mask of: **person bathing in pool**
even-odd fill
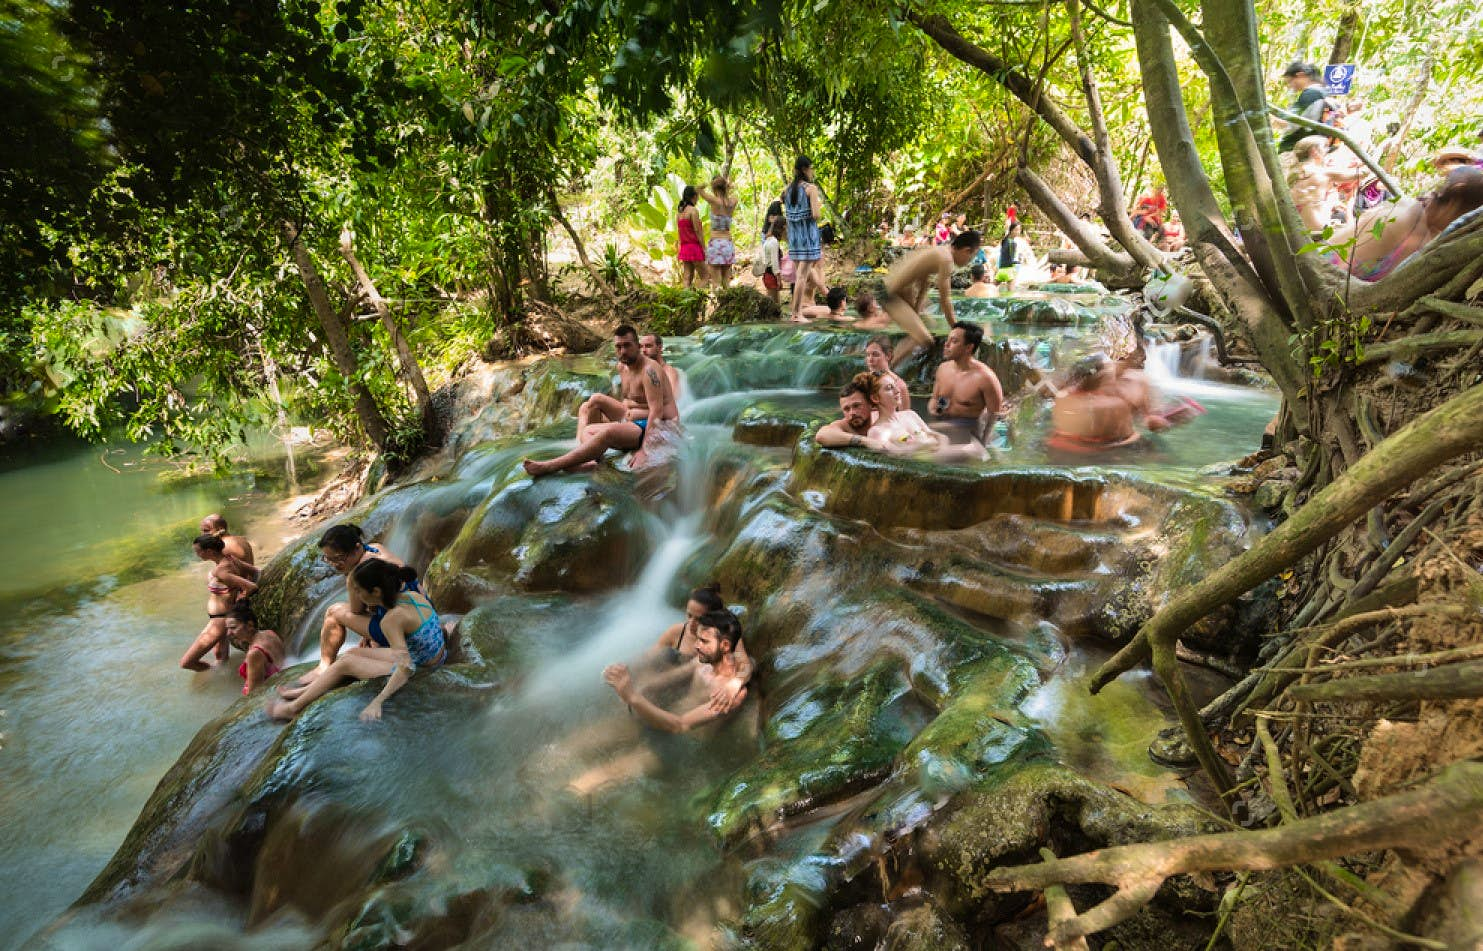
[[[221,514],[213,513],[203,518],[199,527],[199,533],[205,535],[215,535],[221,538],[225,546],[225,553],[248,565],[255,565],[255,558],[251,544],[244,536],[230,534],[227,521]]]
[[[1132,406],[1116,391],[1116,368],[1104,354],[1093,354],[1077,363],[1072,369],[1067,388],[1056,395],[1052,413],[1052,431],[1046,439],[1047,449],[1064,454],[1089,454],[1131,445],[1140,439],[1135,427]]]
[[[741,625],[733,613],[725,609],[705,613],[696,621],[695,655],[693,664],[688,666],[690,685],[687,695],[679,705],[688,707],[684,713],[677,714],[664,709],[649,699],[637,688],[627,664],[613,664],[603,670],[603,679],[643,722],[650,727],[672,733],[683,733],[716,721],[734,711],[746,695],[745,687],[741,688],[736,704],[727,709],[718,709],[712,700],[717,682],[727,682],[737,678],[739,671],[735,650],[742,637]]]
[[[851,323],[855,322],[855,318],[848,315],[846,311],[847,291],[842,287],[835,286],[829,289],[826,295],[826,305],[811,304],[805,305],[799,310],[802,317],[810,321],[820,319]]]
[[[256,591],[259,571],[255,566],[241,561],[226,553],[223,538],[210,534],[201,534],[193,541],[193,548],[197,558],[213,563],[206,579],[208,622],[178,663],[182,669],[202,672],[213,666],[202,661],[202,657],[214,650],[218,664],[228,660],[230,649],[226,636],[225,619],[229,610],[239,601],[243,601]]]
[[[348,630],[360,635],[362,647],[369,644],[370,608],[356,594],[351,578],[353,570],[368,559],[377,558],[397,566],[403,565],[404,561],[381,546],[368,543],[361,528],[352,524],[339,524],[328,529],[318,541],[323,560],[346,579],[347,601],[333,603],[325,612],[320,631],[320,661],[317,668],[300,679],[298,685],[306,685],[331,665],[346,640]]]
[[[954,269],[966,265],[978,251],[982,243],[979,231],[967,230],[951,239],[949,244],[918,249],[900,258],[892,267],[884,280],[888,296],[884,306],[888,314],[908,335],[897,347],[891,362],[896,367],[911,353],[931,346],[932,338],[920,315],[926,304],[929,289],[934,280],[938,288],[941,313],[951,326],[955,317],[951,296],[951,277]]]
[[[706,614],[726,610],[718,582],[692,589],[685,610],[685,619],[670,626],[656,642],[654,652],[667,659],[671,666],[684,666],[696,657],[699,640],[699,621]],[[750,680],[755,667],[742,641],[738,639],[733,648],[736,670],[735,676],[729,679],[718,679],[713,682],[710,703],[718,712],[729,713],[741,704],[745,686]]]
[[[335,659],[328,669],[306,686],[279,691],[281,699],[270,700],[265,711],[274,719],[293,719],[308,705],[341,683],[351,680],[388,677],[382,691],[361,711],[360,720],[380,720],[384,702],[401,689],[418,670],[434,670],[446,660],[445,636],[441,619],[427,598],[413,586],[418,578],[414,570],[372,557],[358,565],[350,575],[351,591],[372,610],[368,633],[375,646],[354,647]]]
[[[244,697],[254,691],[267,680],[282,670],[285,665],[287,652],[282,640],[275,631],[258,629],[256,615],[248,603],[238,603],[228,612],[225,620],[226,636],[233,646],[244,652],[245,657],[237,671],[244,681],[243,692]]]
[[[891,371],[889,362],[890,344],[889,338],[883,335],[871,338],[867,344],[864,353],[865,369],[890,377],[898,395],[897,409],[904,410],[911,410],[910,396],[906,383],[900,376]]]
[[[673,389],[662,367],[642,354],[636,329],[623,324],[613,332],[620,379],[620,398],[595,393],[578,409],[577,448],[552,460],[542,461],[527,459],[522,463],[527,473],[537,478],[563,471],[590,467],[610,449],[637,453],[642,450],[647,428],[652,424],[680,419]]]
[[[1003,409],[1004,398],[1001,385],[994,371],[976,357],[985,334],[979,325],[968,321],[960,321],[953,324],[944,347],[944,362],[937,368],[929,413],[934,418],[933,427],[945,435],[951,444],[976,446],[981,449],[987,441],[988,430]]]

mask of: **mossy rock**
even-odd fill
[[[942,914],[933,904],[928,903],[904,911],[892,922],[885,935],[881,951],[969,951],[970,946],[967,935],[962,927]]]
[[[429,571],[429,582],[440,597],[446,595],[454,609],[474,599],[477,591],[496,592],[506,583],[527,591],[595,592],[627,584],[636,576],[649,552],[650,545],[645,514],[618,473],[558,475],[535,481],[512,471],[471,515],[454,542],[437,557]]]
[[[811,435],[799,443],[794,455],[792,486],[794,493],[817,492],[828,511],[842,517],[865,520],[880,528],[964,528],[1000,514],[1020,514],[1056,521],[1101,519],[1100,500],[1107,483],[1102,478],[1054,468],[993,469],[947,466],[932,460],[858,450],[832,450],[819,447]]]
[[[1108,292],[1107,288],[1100,283],[1095,282],[1071,283],[1055,283],[1051,282],[1030,284],[1026,289],[1032,291],[1051,294],[1072,295],[1092,295],[1105,296]]]
[[[715,292],[711,309],[704,319],[708,325],[733,325],[747,323],[767,323],[781,320],[782,314],[779,304],[747,285],[732,285]]]
[[[745,408],[733,426],[733,440],[752,445],[792,448],[808,429],[816,428],[829,420],[830,415],[821,411],[803,410],[779,405],[769,401],[762,401]]]
[[[1085,321],[1095,321],[1096,315],[1087,308],[1062,298],[1048,298],[1035,300],[1016,299],[1009,302],[1003,313],[1005,322],[1043,326],[1075,326]]]

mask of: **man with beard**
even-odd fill
[[[579,445],[568,453],[548,461],[525,460],[523,465],[527,473],[537,478],[561,471],[591,467],[609,450],[641,452],[649,425],[677,421],[679,416],[673,390],[663,366],[644,356],[641,350],[637,331],[629,325],[621,325],[613,332],[620,379],[620,399],[604,394],[594,394],[579,408],[577,435]]]
[[[873,423],[870,394],[853,380],[842,388],[839,399],[842,419],[828,424],[821,428],[816,435],[817,444],[827,448],[844,448],[855,447],[881,451],[886,447],[878,440],[870,438],[867,434]]]
[[[995,373],[975,356],[984,337],[982,327],[970,321],[955,322],[944,345],[944,361],[937,369],[929,412],[934,419],[933,428],[947,435],[952,445],[985,444],[989,428],[1003,407],[1003,389]]]
[[[636,688],[627,664],[612,664],[603,671],[603,679],[644,723],[652,728],[672,733],[684,733],[720,719],[728,714],[720,711],[711,701],[712,687],[718,681],[731,680],[739,675],[734,650],[742,635],[740,623],[731,611],[723,609],[705,613],[698,621],[695,658],[687,668],[689,685],[679,705],[689,707],[683,714],[672,713],[652,701]],[[743,688],[738,699],[744,699],[747,690]]]

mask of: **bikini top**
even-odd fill
[[[721,231],[730,232],[732,225],[732,216],[713,213],[710,216],[710,223],[712,231]]]

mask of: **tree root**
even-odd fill
[[[1290,688],[1289,693],[1294,699],[1306,702],[1329,701],[1445,700],[1483,698],[1483,661],[1471,661],[1417,671],[1409,671],[1338,679],[1319,684],[1301,684]]]
[[[1137,912],[1170,876],[1203,872],[1277,869],[1366,851],[1402,847],[1420,840],[1435,841],[1476,830],[1478,812],[1483,809],[1483,763],[1463,762],[1451,765],[1417,789],[1333,811],[1271,829],[1225,833],[1097,850],[1083,855],[1036,864],[996,869],[987,876],[987,886],[999,891],[1026,891],[1073,883],[1100,883],[1118,889],[1107,901],[1052,927],[1047,942],[1065,942],[1108,928]]]
[[[1299,508],[1291,518],[1248,550],[1172,600],[1141,628],[1133,640],[1097,670],[1089,687],[1094,693],[1115,677],[1152,654],[1154,668],[1164,686],[1200,764],[1222,795],[1232,786],[1224,761],[1219,758],[1183,685],[1174,651],[1175,641],[1191,624],[1317,549],[1387,496],[1457,455],[1474,450],[1483,440],[1483,388],[1480,384],[1415,419],[1356,461],[1346,472]]]

